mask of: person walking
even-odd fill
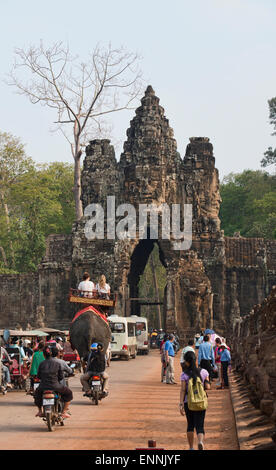
[[[161,343],[160,349],[161,361],[161,382],[166,382],[166,363],[167,363],[165,350],[165,346],[167,339],[168,341],[168,336],[169,335],[165,334],[164,338]]]
[[[220,356],[222,372],[222,377],[223,381],[221,385],[218,389],[228,388],[229,386],[228,373],[228,368],[230,364],[231,360],[231,355],[229,350],[227,347],[226,343],[222,342],[219,349],[218,353]]]
[[[165,352],[166,364],[166,384],[175,384],[178,382],[175,382],[174,377],[174,361],[175,353],[173,345],[174,338],[174,334],[170,334],[167,341],[166,342],[164,348]]]
[[[195,343],[195,349],[198,350],[200,345],[202,342],[200,339],[200,337],[201,339],[200,334],[196,334],[195,337],[194,341]]]
[[[215,364],[215,360],[214,351],[212,344],[211,344],[209,335],[205,335],[203,339],[204,339],[202,345],[201,343],[198,352],[198,365],[202,368],[206,369],[209,373],[210,381],[212,381],[213,372],[213,368]]]
[[[181,416],[186,415],[187,423],[187,438],[190,450],[194,450],[194,432],[196,431],[198,442],[198,450],[204,450],[204,445],[203,441],[205,432],[204,425],[207,403],[202,407],[206,409],[195,410],[189,409],[189,400],[191,403],[191,397],[187,396],[190,389],[189,384],[190,378],[192,381],[192,386],[196,387],[198,377],[203,385],[204,390],[201,390],[204,397],[204,391],[210,389],[209,375],[207,370],[203,369],[197,368],[196,363],[196,356],[194,352],[188,351],[184,357],[184,361],[181,365],[183,371],[180,378],[181,382],[180,399],[179,407]],[[206,402],[207,396],[205,395]]]
[[[186,352],[191,351],[191,352],[195,352],[195,344],[194,339],[190,339],[189,341],[188,339],[188,345],[185,347],[183,349],[181,353],[180,363],[183,363],[184,361],[184,357],[186,353]]]
[[[215,356],[215,365],[217,368],[218,373],[218,377],[217,386],[220,388],[223,382],[222,376],[221,361],[220,356],[218,353],[219,350],[222,342],[220,337],[217,337],[215,340],[214,352]]]

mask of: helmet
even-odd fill
[[[91,345],[91,349],[97,349],[98,343],[92,343]]]

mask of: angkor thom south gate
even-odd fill
[[[139,204],[193,204],[193,237],[191,249],[184,251],[174,250],[170,240],[156,239],[128,239],[107,239],[90,241],[85,237],[84,229],[87,217],[74,224],[71,235],[52,235],[48,237],[45,256],[35,273],[18,275],[0,275],[0,327],[30,326],[35,327],[44,322],[46,327],[67,328],[76,308],[68,303],[68,292],[70,287],[76,287],[84,271],[88,271],[95,280],[104,272],[113,292],[118,292],[116,312],[120,315],[129,315],[137,312],[137,303],[128,302],[128,298],[139,298],[138,284],[154,245],[158,244],[161,264],[165,267],[167,279],[163,302],[164,328],[168,331],[177,330],[182,337],[208,326],[225,333],[240,315],[247,313],[267,296],[276,279],[276,241],[269,241],[259,238],[225,237],[220,227],[219,211],[220,207],[219,181],[213,153],[213,147],[208,138],[195,137],[190,140],[183,160],[179,154],[172,130],[153,90],[149,85],[130,124],[120,161],[116,160],[114,150],[109,140],[94,140],[87,146],[82,175],[82,199],[84,208],[94,202],[106,207],[107,196],[115,196],[117,205],[130,202],[138,210]]]

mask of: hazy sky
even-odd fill
[[[276,41],[276,0],[141,0],[134,2],[123,0],[106,0],[102,2],[91,0],[50,0],[46,2],[30,0],[15,0],[1,3],[0,49],[1,53],[0,94],[0,130],[12,133],[25,143],[27,152],[36,162],[72,161],[68,144],[61,135],[49,133],[50,125],[57,119],[54,112],[30,103],[26,97],[18,95],[2,81],[13,64],[15,48],[38,44],[41,38],[46,46],[61,40],[68,43],[72,51],[85,60],[97,42],[110,43],[115,47],[123,45],[129,50],[139,52],[143,58],[141,64],[146,83],[152,85],[174,130],[179,152],[183,156],[190,136],[208,136],[213,144],[217,167],[221,177],[232,171],[239,172],[247,168],[258,169],[264,152],[268,146],[276,147],[276,137],[271,137],[272,127],[269,123],[268,99],[276,96],[276,63],[275,59]],[[121,152],[126,130],[135,111],[125,111],[112,115],[114,139],[122,143],[115,151],[118,159]]]

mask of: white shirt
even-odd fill
[[[98,291],[98,292],[102,293],[106,293],[106,294],[110,293],[110,286],[106,283],[104,287],[100,287],[100,286],[101,285],[97,284],[96,288]]]
[[[87,281],[82,281],[79,283],[78,290],[83,291],[89,292],[92,293],[92,292],[95,288],[94,282],[90,281],[85,280]],[[84,295],[86,296],[89,295],[85,293]]]

